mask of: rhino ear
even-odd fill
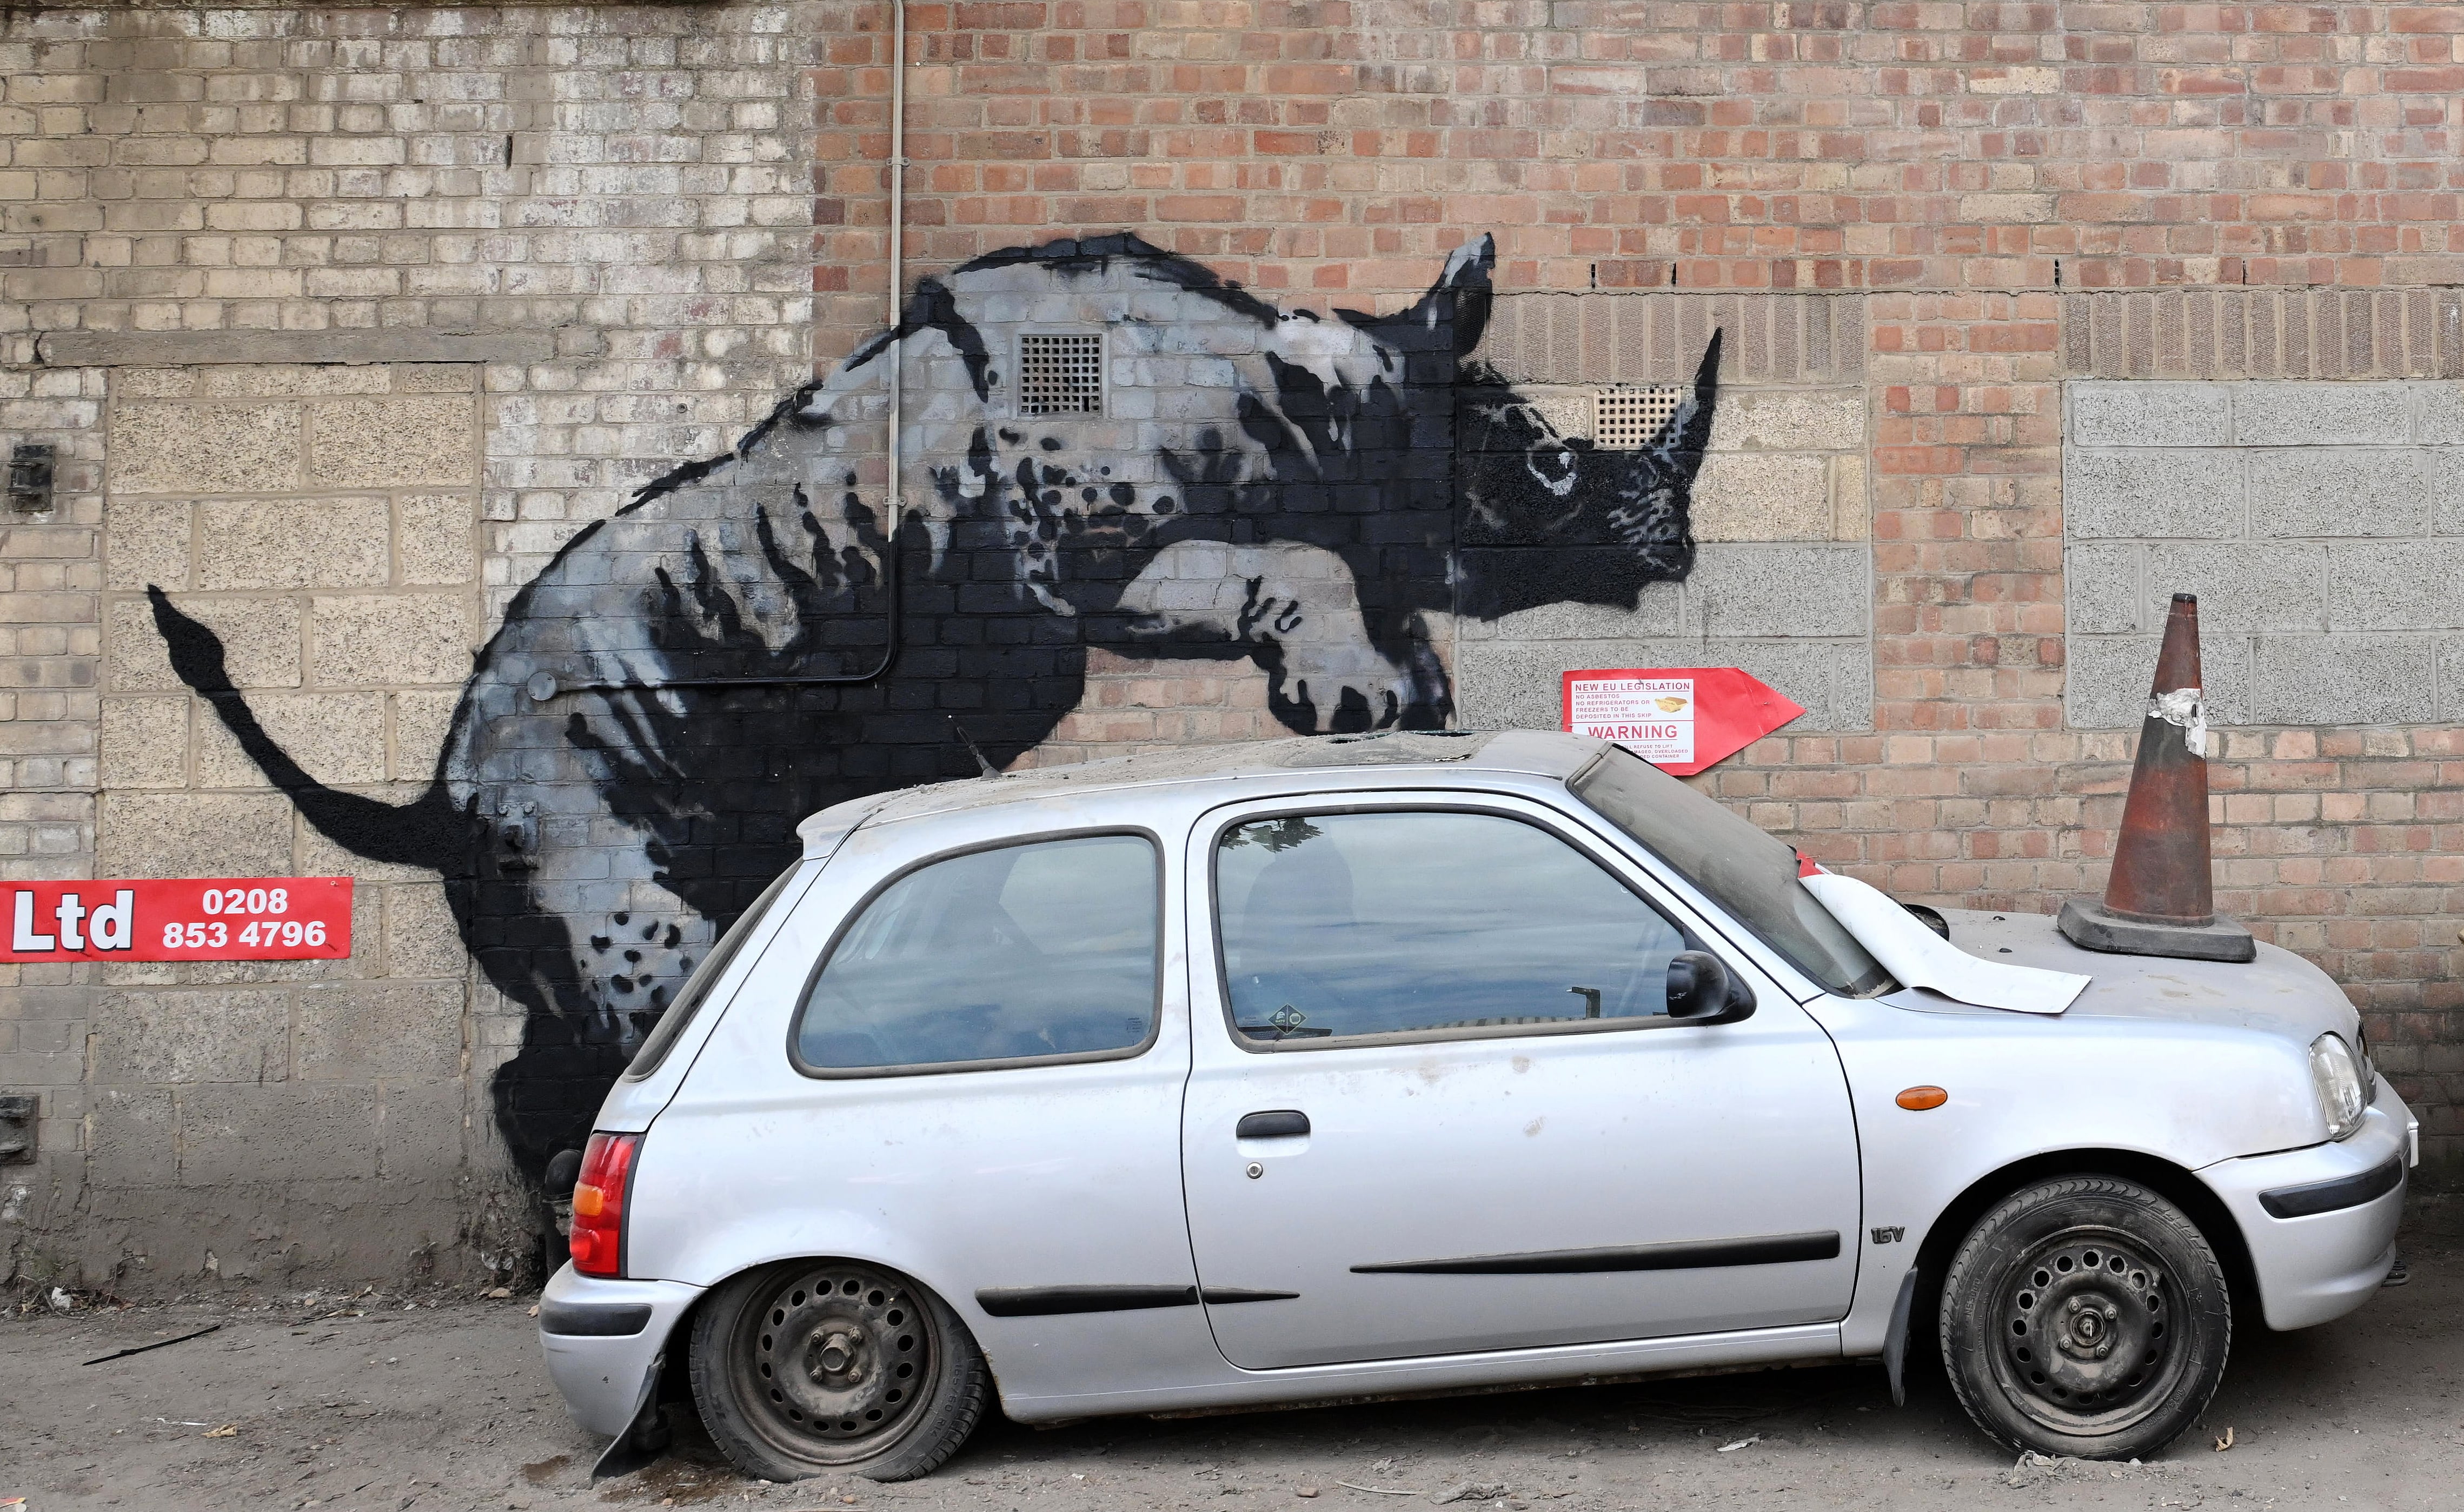
[[[1454,351],[1458,358],[1468,356],[1478,345],[1489,315],[1491,300],[1491,274],[1496,259],[1493,237],[1485,233],[1453,251],[1436,283],[1415,305],[1382,322],[1390,326],[1433,331],[1450,326]]]

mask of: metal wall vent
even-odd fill
[[[56,456],[56,445],[47,442],[17,443],[11,449],[8,466],[7,492],[10,504],[15,513],[22,515],[49,514],[53,510]]]
[[[1103,340],[1100,334],[1027,334],[1020,337],[1020,411],[1024,416],[1101,414],[1103,409]]]
[[[1661,385],[1654,386],[1619,386],[1594,390],[1594,445],[1601,449],[1634,450],[1650,447],[1685,399],[1688,391],[1681,386]]]

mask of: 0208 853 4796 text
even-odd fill
[[[243,960],[341,958],[350,955],[353,879],[346,877],[33,882],[9,885],[6,910],[8,929],[0,962]]]

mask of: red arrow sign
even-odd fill
[[[1572,669],[1562,674],[1562,730],[1615,741],[1674,776],[1695,775],[1805,712],[1802,708],[1750,675],[1735,668]]]

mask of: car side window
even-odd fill
[[[1215,892],[1228,995],[1237,1032],[1253,1043],[1278,1043],[1353,1036],[1638,1019],[1665,1014],[1669,960],[1689,945],[1679,928],[1591,859],[1544,828],[1499,815],[1440,811],[1282,816],[1233,826],[1217,842]]]
[[[797,1018],[793,1039],[801,1067],[818,1073],[963,1066],[1049,1058],[1134,1053],[1155,1034],[1158,1010],[1159,871],[1155,844],[1145,837],[1114,834],[1020,844],[953,856],[911,869],[875,895],[844,932],[814,978]]]

